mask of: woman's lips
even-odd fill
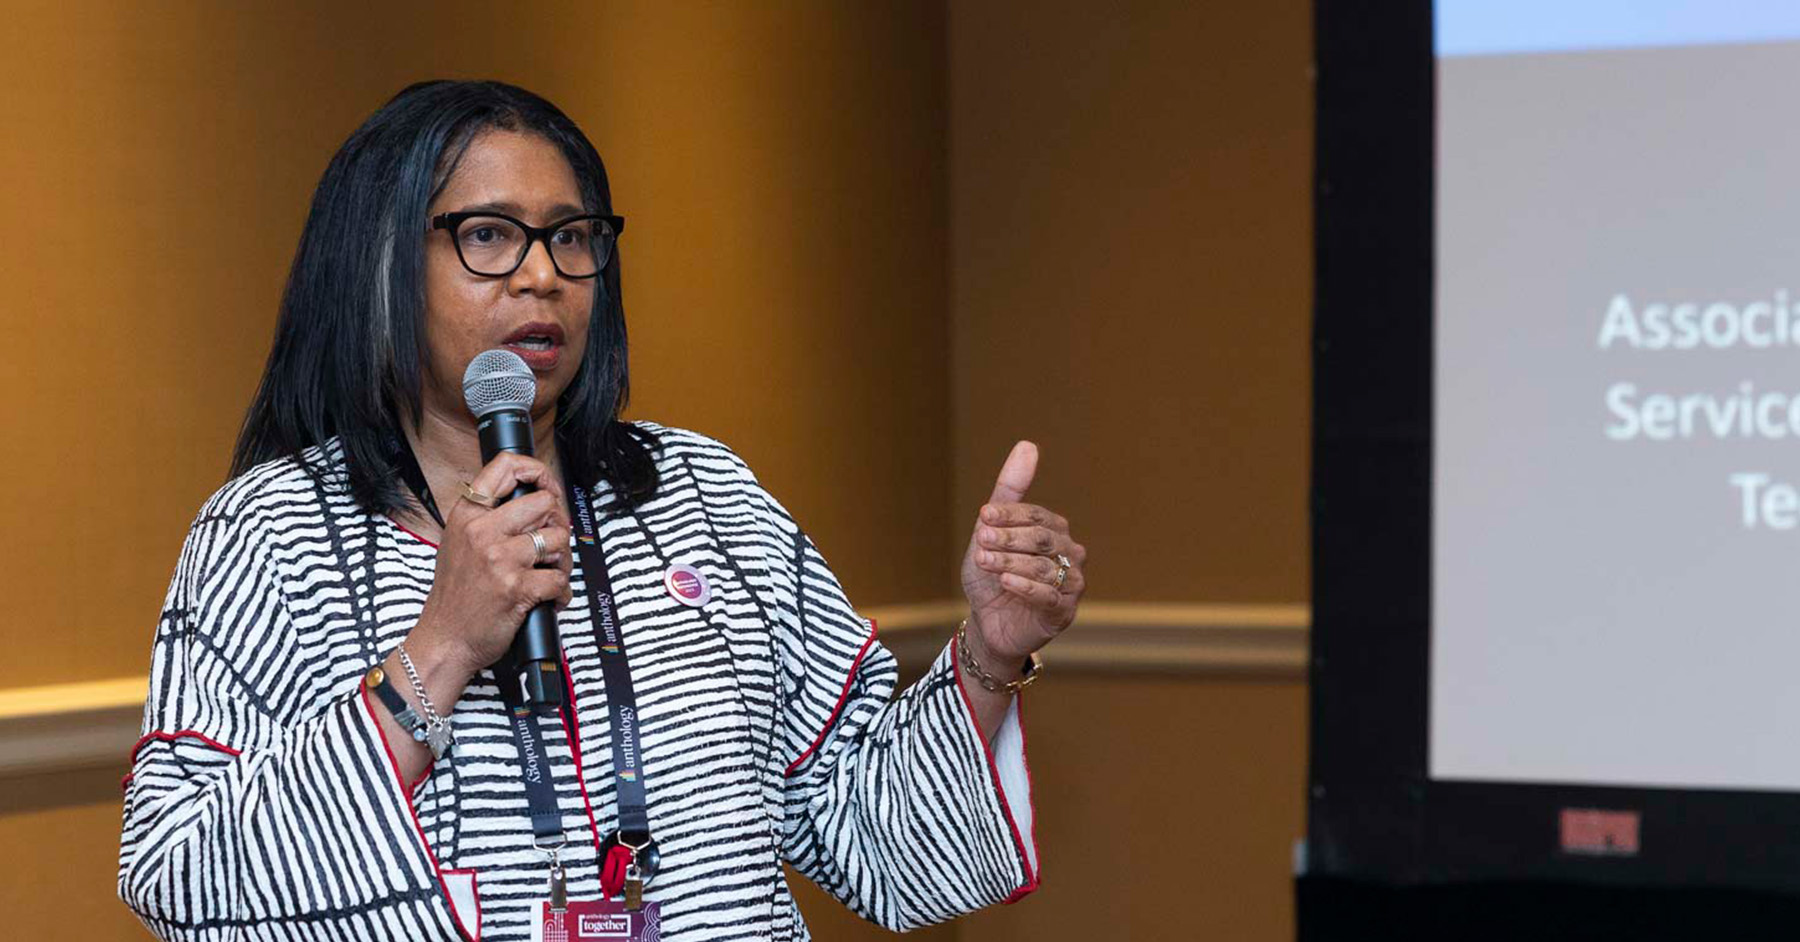
[[[559,364],[563,349],[563,344],[553,343],[546,348],[541,346],[535,347],[524,346],[518,343],[510,342],[503,344],[504,348],[519,355],[526,365],[534,371],[551,371]]]
[[[533,371],[548,371],[554,369],[559,362],[564,343],[564,335],[560,326],[551,321],[528,323],[516,329],[501,342],[503,347],[519,355]]]

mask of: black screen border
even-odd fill
[[[1313,875],[1403,885],[1529,880],[1639,886],[1714,886],[1800,892],[1800,793],[1435,781],[1428,774],[1431,584],[1435,67],[1431,0],[1380,3],[1316,0],[1314,21],[1316,58],[1314,383],[1312,459],[1312,621],[1309,681],[1311,739],[1305,871]],[[1559,816],[1567,808],[1630,811],[1641,815],[1640,849],[1633,857],[1563,852]]]

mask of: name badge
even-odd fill
[[[642,908],[635,911],[627,910],[621,901],[570,900],[564,912],[551,911],[549,900],[539,900],[534,905],[531,942],[660,942],[659,902],[645,902]]]

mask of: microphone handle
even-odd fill
[[[524,699],[537,714],[555,714],[563,702],[563,683],[560,668],[560,635],[552,603],[543,602],[532,609],[516,634],[507,655],[493,667],[503,684],[508,677],[518,678],[522,685]],[[484,466],[502,451],[532,456],[535,452],[529,415],[521,410],[498,410],[478,419],[477,426]],[[534,492],[535,486],[520,483],[506,501]]]

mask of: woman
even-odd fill
[[[121,846],[120,894],[156,934],[169,938],[551,938],[576,915],[632,926],[633,938],[807,938],[780,869],[783,859],[867,918],[900,930],[1029,893],[1038,879],[1015,691],[1028,678],[1028,657],[1074,619],[1085,554],[1059,516],[1022,501],[1037,459],[1028,442],[1009,455],[961,566],[971,617],[922,680],[894,698],[895,663],[853,611],[816,548],[731,451],[694,432],[617,420],[628,393],[617,232],[602,162],[582,133],[548,101],[498,82],[429,82],[407,88],[352,134],[322,177],[293,266],[269,363],[237,446],[232,479],[202,507],[185,544],[157,633],[144,736],[134,753]],[[476,354],[498,346],[519,354],[537,381],[530,412],[538,456],[503,454],[484,465],[459,380]],[[555,606],[563,651],[550,707],[527,704],[504,661],[522,619],[543,602]],[[536,492],[501,503],[520,484]]]

